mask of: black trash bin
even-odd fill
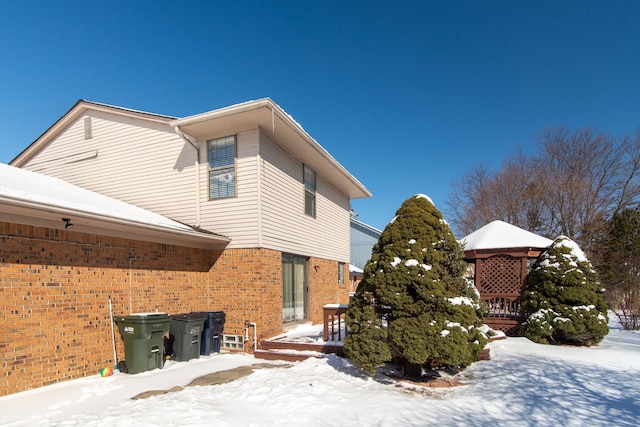
[[[203,355],[209,355],[214,352],[219,353],[220,351],[221,337],[222,334],[226,316],[223,311],[210,311],[201,313],[207,316],[206,317],[204,324],[201,341],[200,354]]]
[[[195,358],[199,358],[200,352],[200,341],[204,323],[206,316],[202,313],[194,312],[192,313],[171,315],[170,328],[170,342],[173,341],[173,348],[169,350],[169,354],[173,354],[175,360],[180,361],[187,361]]]
[[[119,332],[124,342],[125,361],[128,373],[134,374],[156,369],[162,368],[164,362],[163,347],[164,335],[169,331],[170,321],[169,315],[165,313],[142,313],[123,316],[114,316],[114,320],[118,327]]]

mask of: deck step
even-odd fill
[[[480,358],[480,360],[491,360],[490,349],[488,346],[481,351]]]
[[[303,361],[310,358],[322,358],[324,354],[315,352],[306,352],[291,350],[292,351],[282,350],[256,350],[254,353],[254,357],[258,359],[267,360],[279,360],[291,362]]]
[[[327,354],[334,353],[340,356],[344,355],[343,346],[330,343],[308,343],[294,342],[282,340],[262,340],[260,343],[260,349],[265,350],[278,350],[285,351],[289,350],[295,352],[315,352]]]

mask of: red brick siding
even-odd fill
[[[337,303],[344,304],[348,303],[349,297],[349,288],[346,283],[338,284],[338,262],[324,259],[311,258],[309,262],[309,287],[309,314],[310,320],[314,323],[319,323],[323,321],[323,311],[322,307],[326,304],[333,304]],[[348,282],[348,276],[344,279]]]
[[[0,318],[4,329],[0,337],[0,395],[11,393],[57,382],[61,380],[95,374],[100,368],[112,364],[112,346],[108,305],[108,297],[112,297],[114,314],[128,314],[132,312],[162,311],[170,313],[187,312],[209,308],[206,300],[207,274],[211,260],[209,251],[15,224],[0,223]],[[121,359],[124,353],[121,340],[116,330],[117,351]]]
[[[3,330],[0,336],[0,396],[65,380],[95,374],[101,368],[112,364],[112,347],[108,300],[112,298],[114,315],[158,311],[174,314],[196,311],[226,311],[225,333],[244,335],[244,320],[257,323],[259,339],[282,333],[282,299],[281,252],[264,249],[235,249],[215,251],[146,242],[24,225],[0,222],[0,319]],[[337,284],[337,261],[310,259],[310,317],[313,322],[322,322],[322,304],[348,301],[348,286]],[[120,360],[125,356],[122,341],[116,327],[117,353]],[[252,329],[245,350],[252,351]]]

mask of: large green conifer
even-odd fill
[[[608,332],[608,323],[606,305],[603,298],[603,290],[595,272],[590,263],[576,243],[564,236],[559,236],[546,251],[541,254],[534,264],[527,278],[527,289],[524,294],[522,305],[527,318],[522,327],[523,335],[535,342],[577,345],[590,345],[599,343]]]
[[[485,335],[478,329],[482,324],[477,290],[463,279],[466,265],[462,258],[462,251],[445,220],[427,196],[417,195],[405,201],[382,233],[364,270],[364,276],[349,307],[346,320],[350,333],[344,340],[345,353],[355,364],[371,373],[384,362],[393,360],[414,369],[413,374],[418,375],[422,368],[433,369],[447,367],[462,368],[479,359],[480,353],[487,341]]]

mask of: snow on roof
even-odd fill
[[[358,267],[352,264],[349,264],[349,272],[351,273],[362,274],[364,271]]]
[[[548,248],[553,242],[553,241],[502,221],[496,220],[484,226],[458,241],[464,246],[464,250],[492,249],[507,248],[522,248],[526,247],[533,248]]]
[[[152,225],[180,231],[194,231],[191,227],[152,212],[104,195],[78,187],[63,180],[0,163],[0,198],[12,200],[16,202],[32,202],[40,205],[79,211],[87,214],[108,217],[118,220],[124,220],[139,223],[143,225]]]

